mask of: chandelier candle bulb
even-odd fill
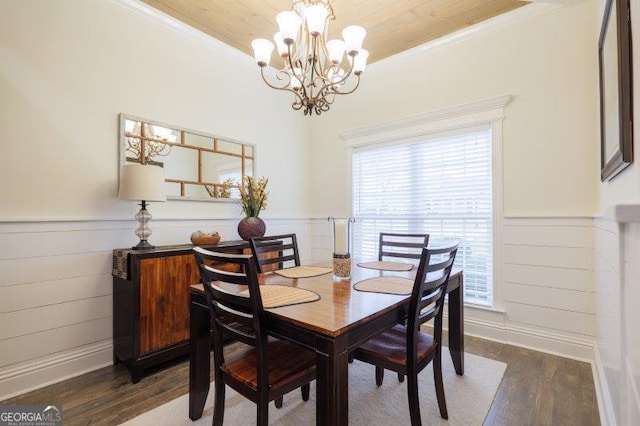
[[[365,69],[367,60],[369,55],[368,51],[364,49],[360,49],[357,55],[355,56],[354,60],[353,71],[356,75],[359,74],[363,73]]]
[[[301,24],[302,20],[298,14],[292,11],[285,11],[278,14],[276,18],[279,26],[279,31],[285,44],[290,45],[294,43],[297,37],[298,31]]]
[[[329,57],[332,63],[337,64],[341,63],[343,59],[344,53],[344,48],[345,44],[343,40],[334,39],[327,42],[327,48]]]
[[[290,75],[290,80],[291,78],[290,84],[291,88],[296,89],[297,89],[301,88],[302,84],[300,80],[297,76],[298,76],[302,73],[301,72],[300,68],[294,68],[292,73]]]
[[[289,53],[288,52],[288,48],[283,38],[282,33],[278,32],[274,34],[274,39],[278,52],[279,55],[284,58],[288,57]]]
[[[254,50],[254,54],[256,61],[259,66],[263,67],[269,64],[274,46],[269,40],[263,39],[255,39],[252,43],[252,47]]]
[[[350,56],[356,55],[358,51],[362,48],[362,44],[364,39],[366,35],[366,30],[360,26],[353,25],[343,28],[342,35],[345,41],[345,49]]]
[[[309,6],[305,9],[304,14],[307,24],[310,33],[315,36],[322,34],[324,30],[325,26],[326,19],[328,15],[328,11],[325,6],[317,4],[315,5]]]

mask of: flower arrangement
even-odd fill
[[[269,179],[264,177],[257,179],[252,176],[245,176],[239,187],[240,197],[240,202],[242,210],[247,217],[258,217],[262,209],[267,207],[267,202],[269,193],[265,190]]]

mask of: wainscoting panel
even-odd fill
[[[551,267],[570,269],[589,270],[592,268],[593,252],[592,248],[559,247],[550,245],[546,246],[532,246],[521,244],[503,244],[503,263],[508,264],[525,265]]]
[[[504,281],[510,283],[541,287],[571,290],[583,291],[585,286],[593,288],[594,274],[592,270],[586,269],[574,269],[516,264],[503,264],[503,275]]]
[[[111,272],[107,273],[56,280],[30,283],[0,287],[0,312],[4,313],[73,301],[104,296],[112,296],[112,279]]]
[[[112,360],[111,266],[113,248],[128,247],[136,243],[134,220],[0,222],[0,369],[0,401],[33,388],[110,364]],[[576,358],[585,359],[584,351],[591,351],[595,332],[593,244],[588,235],[593,231],[591,218],[528,218],[503,220],[500,256],[495,261],[504,282],[496,282],[502,298],[493,310],[467,308],[466,313],[466,332],[479,336]],[[331,256],[331,234],[327,218],[265,218],[268,235],[293,232],[297,234],[303,263],[329,261]],[[236,240],[238,218],[212,220],[153,220],[150,242],[156,245],[186,244],[194,230],[218,231],[224,240]]]
[[[627,284],[625,292],[625,321],[626,335],[625,368],[627,385],[625,390],[627,423],[636,425],[640,424],[640,310],[638,306],[640,299],[640,223],[626,224],[624,243],[624,273]]]
[[[2,341],[4,347],[0,357],[3,367],[0,371],[0,385],[5,377],[4,373],[11,371],[21,363],[43,357],[53,356],[57,353],[81,348],[87,345],[106,340],[112,338],[112,317],[93,320],[85,320],[78,318],[77,323],[68,326],[45,330],[20,336]],[[102,363],[97,368],[106,365],[112,360],[111,351],[108,351]],[[4,399],[4,393],[1,398]]]
[[[596,299],[594,292],[588,292],[568,289],[521,284],[505,281],[502,294],[505,301],[506,302],[536,306],[544,306],[552,309],[587,314],[594,316]]]
[[[571,341],[574,347],[571,353],[565,353],[560,349],[551,351],[573,357],[592,360],[592,350],[596,334],[596,299],[595,286],[593,220],[587,217],[567,218],[508,218],[503,221],[502,254],[503,282],[501,292],[505,312],[505,326],[527,331],[531,335],[559,341]]]
[[[134,231],[137,225],[133,219],[125,220],[0,222],[0,333],[0,401],[26,391],[107,365],[112,362],[112,249],[129,247],[137,243]],[[155,245],[188,244],[191,233],[197,230],[218,231],[224,240],[237,240],[238,218],[207,220],[169,220],[155,219],[150,223],[153,233],[148,241]],[[311,235],[309,219],[265,219],[268,235],[297,232],[302,262],[316,261]]]
[[[506,318],[508,322],[516,323],[520,326],[528,326],[542,329],[548,332],[564,332],[580,334],[584,337],[588,336],[592,337],[596,326],[595,314],[586,314],[560,309],[555,309],[542,306],[536,306],[532,305],[506,302],[505,306],[507,313]]]
[[[595,261],[598,296],[597,302],[598,320],[598,339],[596,349],[596,365],[603,403],[604,417],[610,425],[620,424],[621,390],[623,389],[622,362],[623,329],[622,312],[622,292],[620,268],[621,261],[620,238],[622,237],[617,222],[606,219],[597,219],[594,224],[596,243],[596,257]]]

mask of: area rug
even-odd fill
[[[491,405],[506,368],[506,364],[465,353],[465,376],[456,376],[447,350],[443,355],[443,374],[449,420],[440,419],[434,387],[432,366],[425,368],[419,376],[420,405],[423,425],[482,425]],[[349,425],[410,425],[406,386],[408,382],[400,383],[395,373],[386,370],[382,387],[376,387],[374,367],[355,360],[349,367]],[[194,423],[188,417],[188,395],[183,396],[128,421],[123,425],[132,426],[165,425],[170,426],[211,425],[213,412],[213,384],[202,417]],[[302,401],[300,391],[294,391],[285,395],[283,407],[277,410],[272,402],[269,407],[269,424],[286,426],[315,425],[315,381],[311,386],[311,396],[308,402]],[[227,387],[224,424],[230,426],[255,424],[256,414],[255,404]]]

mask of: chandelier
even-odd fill
[[[279,13],[276,18],[280,30],[273,37],[279,54],[284,63],[284,67],[276,72],[274,83],[270,82],[265,75],[265,69],[270,62],[274,44],[266,39],[255,39],[252,43],[255,59],[261,70],[261,75],[266,84],[273,89],[291,91],[295,96],[292,106],[296,111],[302,109],[305,115],[318,114],[328,111],[336,96],[353,93],[359,85],[361,75],[365,69],[368,52],[361,47],[366,33],[364,28],[354,25],[345,27],[342,32],[343,40],[337,39],[327,40],[329,21],[334,20],[335,16],[330,0],[294,0],[292,10]]]

